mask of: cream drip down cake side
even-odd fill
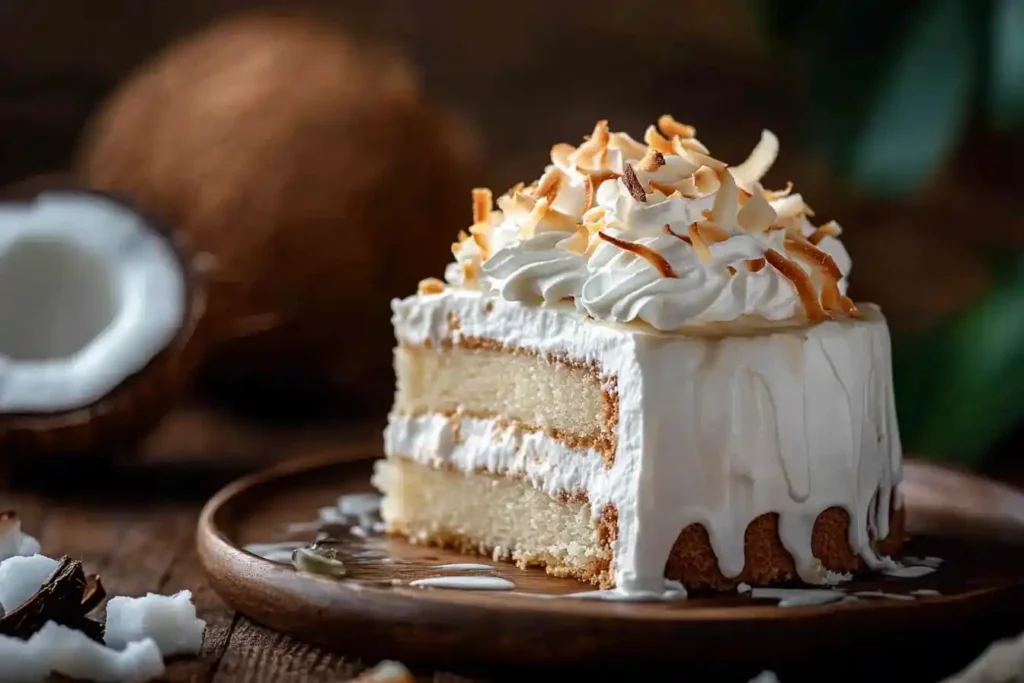
[[[689,127],[665,115],[639,141],[600,122],[580,146],[556,145],[544,174],[532,184],[513,187],[494,204],[489,190],[473,191],[473,225],[460,236],[444,281],[427,279],[416,295],[393,302],[397,392],[373,482],[384,494],[382,513],[389,532],[411,540],[546,568],[547,572],[630,593],[661,592],[669,580],[694,588],[730,589],[740,582],[762,585],[796,578],[811,584],[841,580],[843,574],[882,566],[902,542],[901,451],[894,409],[889,334],[881,311],[869,304],[855,305],[845,294],[851,264],[835,222],[814,225],[811,210],[791,187],[770,192],[759,183],[778,153],[778,140],[767,130],[747,160],[731,167],[711,156]]]

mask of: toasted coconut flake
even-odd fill
[[[680,196],[692,199],[702,196],[702,194],[696,183],[695,176],[691,176],[668,186],[673,188]]]
[[[786,251],[792,253],[797,258],[813,267],[818,268],[829,278],[837,280],[842,279],[842,273],[832,257],[806,240],[787,237],[784,244]]]
[[[822,286],[821,301],[821,305],[826,311],[837,312],[841,312],[841,304],[840,302],[841,294],[839,290],[837,281],[830,278],[826,278]]]
[[[501,197],[497,202],[502,211],[508,216],[519,221],[525,220],[534,209],[537,200],[530,195],[523,191],[517,191],[511,194]]]
[[[627,158],[632,158],[643,157],[647,151],[646,145],[634,139],[626,133],[621,132],[611,134],[608,146],[611,149],[619,149],[626,153]]]
[[[688,232],[691,243],[699,257],[704,261],[710,263],[713,259],[707,243],[701,233],[701,226],[697,223],[693,223],[688,227]]]
[[[736,268],[730,265],[726,267],[726,269],[729,275],[732,276],[736,274]]]
[[[541,197],[533,203],[532,208],[520,227],[518,234],[519,238],[529,238],[534,236],[542,221],[548,224],[544,231],[553,230],[574,231],[577,222],[571,217],[551,208],[549,200],[545,197]]]
[[[585,213],[591,209],[594,205],[596,194],[596,186],[591,176],[588,175],[584,177],[584,193],[583,212]]]
[[[481,223],[471,227],[469,231],[481,254],[481,258],[485,260],[490,258],[491,252],[490,245],[491,225],[488,223]]]
[[[565,178],[565,174],[556,167],[551,169],[541,178],[537,188],[534,191],[534,196],[539,198],[543,197],[548,199],[549,203],[554,203],[560,189]]]
[[[478,224],[485,223],[489,224],[490,220],[490,215],[493,204],[493,198],[491,190],[487,188],[475,188],[472,190],[473,210],[473,223]]]
[[[668,114],[664,114],[658,118],[658,127],[666,137],[678,136],[682,138],[694,138],[696,135],[696,129],[692,126],[678,122],[674,117]]]
[[[837,222],[833,221],[830,221],[818,227],[807,239],[812,245],[817,245],[827,236],[838,237],[842,232],[841,228]]]
[[[669,224],[664,224],[664,230],[666,234],[674,237],[688,244],[692,245],[692,241],[690,237],[686,235],[679,234],[672,230]]]
[[[785,189],[779,190],[775,190],[773,191],[762,188],[762,194],[767,200],[772,201],[782,199],[790,195],[794,186],[793,182],[787,181]]]
[[[666,161],[664,155],[660,152],[650,148],[645,155],[636,165],[636,169],[645,172],[652,172],[665,165]]]
[[[765,232],[777,219],[776,213],[769,202],[764,196],[758,183],[755,183],[755,191],[743,205],[736,216],[737,223],[744,231],[753,234]]]
[[[749,271],[754,273],[759,272],[765,267],[766,263],[766,259],[762,257],[763,258],[751,259],[746,261],[747,268]]]
[[[705,145],[695,138],[680,138],[680,142],[679,145],[683,148],[690,151],[697,152],[704,155],[709,155],[710,151]]]
[[[699,151],[688,149],[680,146],[680,150],[685,153],[680,156],[683,156],[698,166],[706,166],[718,172],[723,171],[728,168],[727,163],[714,158],[707,154]],[[680,145],[686,142],[680,138],[673,138],[674,146],[676,140],[681,140]]]
[[[674,194],[682,194],[678,189],[667,183],[660,182],[656,180],[649,180],[648,185],[651,189],[652,192],[658,192],[668,197]]]
[[[786,221],[800,218],[806,214],[806,207],[800,194],[792,194],[773,202],[773,207],[776,212],[779,221]]]
[[[574,151],[576,165],[585,168],[597,169],[602,167],[610,138],[610,134],[607,120],[602,120],[597,122],[591,136]]]
[[[632,253],[648,261],[663,277],[676,278],[677,276],[674,270],[669,262],[657,252],[642,244],[620,240],[603,232],[597,232],[599,238],[619,248]]]
[[[812,283],[806,272],[794,263],[775,250],[769,249],[765,254],[765,259],[785,277],[792,283],[800,298],[808,319],[813,322],[819,322],[832,317],[821,307]]]
[[[739,194],[734,180],[727,170],[721,170],[717,172],[718,179],[721,184],[718,191],[715,195],[712,208],[703,212],[706,219],[719,224],[733,225],[737,215]]]
[[[576,150],[575,146],[565,143],[558,143],[551,148],[550,156],[553,164],[562,167],[571,166],[570,157]]]
[[[586,227],[581,225],[572,235],[558,242],[555,247],[561,248],[567,251],[583,255],[586,253],[590,243],[591,233]]]
[[[464,279],[467,282],[472,282],[478,277],[479,271],[479,267],[477,263],[473,262],[466,262],[462,264]]]
[[[631,196],[638,202],[646,202],[646,193],[635,172],[630,164],[625,164],[624,169],[624,183]]]
[[[746,160],[740,164],[731,168],[730,170],[738,185],[745,188],[751,188],[755,182],[760,181],[776,160],[779,149],[779,142],[777,137],[766,129],[762,131],[760,140]]]
[[[522,238],[528,238],[534,236],[536,228],[547,213],[549,209],[549,202],[547,198],[542,197],[537,199],[526,219],[520,227],[517,235]]]
[[[721,182],[716,172],[711,168],[707,166],[702,166],[694,172],[692,177],[696,188],[700,195],[706,196],[717,191],[721,187]]]
[[[728,240],[730,236],[728,232],[713,223],[704,222],[699,224],[699,229],[705,241],[709,243],[713,243],[722,242]]]
[[[420,281],[418,285],[418,293],[422,295],[438,294],[445,290],[445,283],[437,278],[427,278]]]
[[[585,223],[591,223],[603,220],[606,215],[606,210],[602,207],[594,207],[582,214],[582,221]]]
[[[602,148],[606,148],[610,140],[610,132],[607,120],[599,120],[595,125],[592,134],[587,142],[594,142]]]
[[[616,172],[609,170],[599,170],[601,171],[591,172],[587,174],[593,183],[596,190],[602,183],[608,180],[617,179],[623,176]]]
[[[675,154],[671,141],[660,134],[655,126],[651,125],[646,130],[644,138],[645,143],[651,148],[663,154]]]

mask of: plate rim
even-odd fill
[[[424,590],[410,587],[369,585],[298,573],[293,568],[261,558],[236,545],[219,525],[219,516],[228,513],[231,504],[266,486],[306,477],[318,470],[368,469],[376,451],[366,446],[367,458],[352,459],[352,449],[345,450],[348,455],[320,454],[284,462],[237,479],[221,489],[204,505],[197,524],[196,539],[200,562],[215,591],[232,609],[285,633],[297,631],[279,610],[254,604],[246,592],[269,596],[280,603],[300,594],[308,600],[323,596],[330,602],[321,617],[342,622],[377,622],[455,627],[500,614],[518,621],[535,619],[556,629],[585,621],[590,630],[614,632],[628,627],[660,632],[659,640],[697,625],[708,628],[757,628],[767,623],[820,627],[829,633],[842,624],[854,627],[862,619],[882,619],[920,623],[933,615],[948,619],[950,611],[984,614],[1024,599],[1024,578],[997,586],[985,587],[953,595],[931,596],[922,601],[883,600],[843,605],[840,609],[834,604],[797,606],[781,609],[775,604],[650,610],[647,614],[636,608],[637,603],[588,600],[551,600],[527,597],[509,599],[504,592]],[[972,473],[965,473],[927,462],[924,467],[945,470],[1003,488],[1024,500],[1024,493]],[[305,634],[298,636],[334,648],[335,641]],[[903,465],[915,468],[918,461],[908,458]],[[406,646],[399,638],[392,638],[391,645]],[[485,656],[485,661],[497,661],[494,656]]]

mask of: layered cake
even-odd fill
[[[791,186],[769,191],[759,183],[778,153],[778,140],[766,130],[747,160],[733,167],[713,157],[689,127],[665,115],[639,141],[600,122],[579,146],[556,144],[543,175],[530,185],[517,185],[495,201],[488,190],[473,190],[473,224],[460,235],[444,280],[426,279],[415,295],[393,302],[397,391],[374,481],[384,495],[381,514],[391,535],[509,561],[626,593],[662,592],[669,581],[690,588],[730,589],[741,582],[760,585],[795,579],[818,585],[885,564],[902,542],[901,449],[895,415],[888,329],[877,306],[854,303],[846,294],[851,264],[835,222],[814,225],[812,211]]]

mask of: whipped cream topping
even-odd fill
[[[529,186],[517,185],[497,200],[496,211],[490,190],[474,189],[473,226],[452,246],[455,260],[444,273],[450,285],[494,292],[505,300],[537,304],[568,304],[596,319],[621,323],[641,321],[663,331],[754,316],[771,321],[804,320],[812,322],[857,315],[857,309],[845,294],[851,260],[837,237],[842,231],[834,221],[817,227],[809,221],[812,211],[790,185],[782,191],[766,191],[759,182],[778,155],[778,139],[767,130],[746,161],[731,167],[713,157],[695,137],[695,130],[666,115],[647,130],[642,143],[621,132],[612,133],[603,120],[580,146],[555,145],[543,176]]]

